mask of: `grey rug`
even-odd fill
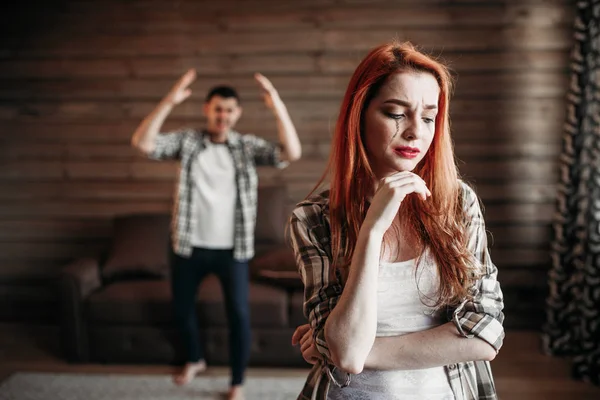
[[[163,375],[83,374],[55,373],[17,373],[8,378],[0,387],[0,400],[132,400],[136,399],[151,400],[196,400],[200,399],[215,400],[222,400],[229,385],[229,377],[198,376],[189,384],[183,387],[178,387],[173,384],[170,376]],[[306,378],[288,377],[246,377],[245,392],[247,400],[281,400],[296,399]]]

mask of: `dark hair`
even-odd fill
[[[208,93],[205,100],[207,103],[215,96],[219,96],[223,98],[235,98],[239,104],[240,102],[240,98],[237,92],[233,87],[224,85],[220,85],[212,88]]]

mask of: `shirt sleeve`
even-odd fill
[[[330,353],[324,334],[325,323],[328,317],[337,304],[342,293],[342,286],[340,278],[331,265],[331,258],[329,228],[325,221],[319,205],[307,205],[298,207],[293,212],[290,223],[290,235],[293,248],[295,253],[297,265],[304,285],[304,297],[303,310],[313,332],[314,342],[318,351],[322,356],[323,367],[332,381],[340,387],[349,384],[350,374],[343,373],[344,377],[339,377],[341,371],[337,371],[331,362]],[[345,380],[342,384],[337,380]]]
[[[245,134],[244,138],[246,142],[251,148],[254,160],[256,166],[272,166],[280,169],[287,167],[289,163],[281,159],[281,155],[282,149],[280,145],[266,140],[250,134]]]
[[[469,338],[478,337],[486,341],[497,351],[501,348],[505,334],[503,326],[504,316],[502,311],[504,307],[503,296],[497,277],[498,271],[497,267],[492,263],[487,245],[487,238],[484,221],[479,203],[479,199],[473,190],[465,184],[461,183],[463,187],[463,206],[465,210],[468,245],[469,249],[473,255],[475,264],[481,276],[470,290],[472,297],[464,301],[454,310],[453,321],[461,335]]]
[[[180,159],[183,140],[184,136],[187,130],[182,130],[159,134],[155,139],[154,148],[152,152],[148,154],[148,157],[155,160],[169,160]]]

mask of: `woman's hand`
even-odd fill
[[[403,171],[391,175],[385,178],[380,181],[364,221],[363,225],[382,234],[383,235],[392,224],[398,212],[400,205],[407,195],[414,193],[418,194],[422,200],[426,200],[431,194],[424,181],[417,175],[411,172]]]
[[[300,344],[303,358],[310,364],[316,364],[321,357],[320,353],[318,352],[314,343],[312,330],[308,324],[306,324],[298,327],[295,331],[292,337],[292,345],[296,345]]]

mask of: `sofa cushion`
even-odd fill
[[[89,321],[91,325],[161,325],[174,323],[171,303],[170,282],[166,280],[144,280],[115,282],[92,294],[87,303]],[[288,298],[285,291],[265,285],[251,282],[249,290],[251,321],[251,327],[276,328],[288,326]],[[209,327],[227,327],[227,322],[222,292],[218,279],[211,275],[204,280],[200,286],[198,292],[197,308],[199,323],[202,328]]]
[[[100,326],[89,329],[91,345],[91,361],[98,363],[127,363],[144,364],[148,363],[179,364],[186,362],[183,345],[175,327],[168,328],[147,326]],[[290,341],[294,330],[290,328],[271,329],[267,328],[257,328],[252,330],[249,364],[253,366],[289,366],[306,368],[308,364],[303,360],[299,346],[291,346]],[[209,365],[214,366],[218,365],[229,366],[229,348],[227,328],[209,328],[200,330],[200,340],[203,344],[205,357]],[[206,398],[189,396],[189,398]]]
[[[142,214],[117,217],[114,222],[114,230],[112,243],[107,260],[102,270],[102,278],[109,282],[121,279],[132,278],[165,278],[168,274],[168,260],[169,226],[170,216],[166,214],[159,214],[149,215]]]
[[[276,286],[288,289],[302,289],[303,285],[296,264],[295,256],[293,250],[287,245],[276,247],[256,256],[250,263],[250,273],[253,279]]]

